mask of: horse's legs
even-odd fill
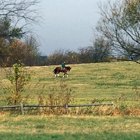
[[[59,73],[55,73],[55,77],[59,76]]]
[[[68,78],[68,75],[69,74],[65,73],[63,75],[63,79],[66,75]]]

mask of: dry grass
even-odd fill
[[[140,68],[137,63],[129,62],[115,62],[113,63],[97,63],[85,64],[81,64],[75,65],[77,64],[68,65],[72,67],[72,71],[68,73],[70,74],[68,78],[62,78],[62,72],[59,77],[55,78],[53,72],[53,71],[56,66],[29,67],[25,67],[30,71],[34,71],[36,74],[32,78],[31,84],[27,85],[26,92],[22,95],[30,95],[27,103],[38,104],[38,97],[42,92],[44,96],[44,103],[48,95],[52,93],[52,89],[60,87],[61,80],[70,88],[72,89],[74,98],[74,104],[90,104],[95,99],[99,99],[97,100],[103,102],[107,103],[113,101],[116,105],[115,109],[110,109],[98,108],[88,109],[89,113],[94,110],[95,114],[105,114],[104,112],[106,111],[108,115],[139,115],[140,97],[140,78],[139,74]],[[0,78],[1,82],[6,85],[9,85],[8,81],[4,78],[5,72],[0,68],[1,73]],[[2,90],[0,90],[1,97],[0,98],[1,100],[0,105],[5,104],[4,99],[8,94],[4,95]],[[84,109],[79,109],[80,114],[85,114],[86,110]]]
[[[49,117],[41,116],[24,116],[10,117],[0,116],[0,132],[3,133],[11,133],[15,134],[19,133],[30,134],[41,134],[45,133],[49,134],[58,133],[58,134],[69,133],[73,134],[76,133],[90,134],[91,132],[98,133],[106,132],[111,131],[109,132],[119,133],[119,132],[123,133],[136,132],[138,133],[140,129],[139,118],[137,117],[128,117],[130,118],[124,117],[107,117],[101,116],[103,117],[85,116],[70,116],[66,115],[68,116],[47,116]]]

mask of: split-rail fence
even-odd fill
[[[22,104],[22,103],[18,105],[6,106],[0,106],[0,111],[5,109],[9,109],[7,108],[12,109],[20,108],[21,113],[22,115],[26,114],[24,112],[26,107],[27,108],[37,108],[35,109],[42,108],[48,108],[46,107],[53,108],[57,108],[55,107],[60,108],[65,108],[66,110],[66,114],[70,113],[69,112],[69,108],[75,107],[73,108],[78,107],[85,107],[100,106],[114,106],[114,103],[112,102],[110,103],[101,103],[87,104],[81,104],[71,105],[73,104],[69,105],[71,104],[61,105],[42,105],[28,104]]]

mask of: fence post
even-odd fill
[[[66,114],[68,114],[68,104],[66,104]]]
[[[21,114],[24,115],[24,110],[22,102],[20,105],[21,105]]]

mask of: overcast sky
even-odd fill
[[[76,51],[81,47],[86,47],[90,45],[92,45],[92,41],[94,37],[93,34],[93,29],[96,26],[100,16],[98,12],[99,12],[98,6],[97,4],[99,1],[104,2],[108,0],[42,0],[41,4],[40,2],[41,8],[41,15],[43,16],[44,22],[42,22],[40,27],[36,27],[36,33],[38,34],[39,38],[41,44],[40,49],[43,55],[48,55],[52,53],[57,50],[63,49],[65,50]]]

